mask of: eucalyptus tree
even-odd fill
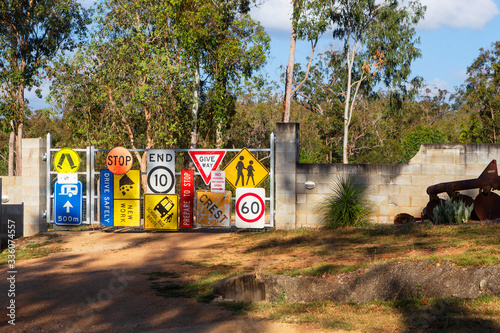
[[[480,48],[478,56],[467,69],[467,78],[464,83],[458,90],[454,96],[456,103],[455,107],[460,110],[464,110],[470,114],[470,121],[466,124],[461,137],[462,141],[474,143],[498,143],[498,139],[500,132],[500,40],[492,44],[491,49],[486,49]]]
[[[25,89],[39,87],[51,60],[59,51],[72,50],[76,45],[78,40],[85,36],[86,26],[88,22],[86,13],[80,4],[74,0],[1,0],[0,6],[0,99],[2,116],[9,120],[11,128],[11,134],[9,140],[9,175],[14,175],[14,149],[16,153],[15,173],[21,176],[22,164],[22,148],[23,128],[28,107],[25,97]],[[37,88],[37,93],[40,97],[40,92]],[[17,141],[14,148],[14,140]]]
[[[177,7],[153,0],[109,0],[99,2],[96,9],[95,24],[89,43],[76,52],[72,58],[60,60],[54,74],[54,82],[51,88],[52,103],[60,106],[68,123],[76,125],[74,136],[80,139],[82,143],[101,146],[122,145],[135,149],[139,148],[170,147],[185,144],[189,131],[189,124],[193,85],[190,75],[188,59],[179,44],[175,23],[171,18]],[[144,172],[146,167],[145,156],[135,152],[135,156]]]
[[[61,59],[53,73],[55,79],[51,89],[52,102],[59,106],[68,124],[75,124],[75,137],[83,143],[101,146],[122,145],[133,148],[178,147],[196,146],[197,108],[200,86],[215,92],[211,100],[213,107],[210,118],[217,130],[218,138],[217,146],[221,146],[224,127],[227,122],[226,103],[241,76],[250,76],[252,71],[264,63],[269,40],[263,29],[245,14],[245,1],[227,1],[223,3],[209,0],[173,1],[139,0],[110,0],[97,2],[94,30],[88,44],[78,50],[72,58]],[[135,156],[144,171],[146,166],[144,156],[136,152]]]
[[[283,107],[282,122],[290,122],[291,100],[293,94],[299,91],[301,87],[307,80],[317,45],[319,39],[329,26],[328,14],[336,10],[335,3],[329,4],[325,1],[309,0],[292,0],[292,25],[290,37],[290,44],[288,62],[285,75],[285,93]],[[295,55],[297,39],[302,40],[306,39],[311,45],[311,53],[309,57],[309,61],[301,81],[297,85],[295,82],[294,72],[295,68]]]
[[[331,13],[330,18],[333,29],[333,39],[342,42],[342,49],[331,52],[331,64],[336,69],[336,73],[344,86],[342,96],[344,107],[343,163],[348,163],[349,127],[360,96],[364,93],[369,93],[375,85],[382,83],[387,86],[394,86],[405,91],[407,80],[411,73],[411,62],[422,55],[416,46],[420,39],[415,37],[415,26],[424,15],[425,9],[418,1],[410,1],[388,0],[383,1],[369,0],[334,0],[338,7]],[[414,87],[418,85],[420,80],[416,78],[411,81]]]
[[[250,7],[254,1],[245,0],[211,1],[201,0],[210,9],[203,24],[206,30],[206,37],[200,47],[201,55],[200,62],[202,73],[206,76],[203,83],[205,90],[205,117],[207,124],[215,129],[215,144],[216,148],[222,148],[226,136],[226,132],[235,102],[235,94],[243,79],[248,79],[266,63],[270,45],[270,38],[261,25],[250,17],[249,13]]]

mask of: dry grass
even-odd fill
[[[198,262],[185,263],[194,269],[185,288],[195,292],[200,300],[209,300],[211,286],[221,278],[249,271],[294,275],[321,275],[336,274],[351,271],[377,263],[393,261],[408,261],[445,260],[454,262],[458,265],[474,265],[487,266],[500,264],[500,224],[485,224],[444,226],[435,226],[431,224],[413,224],[402,226],[377,226],[366,228],[353,228],[333,230],[310,230],[246,232],[228,234],[223,238],[224,244],[205,252]],[[331,302],[320,302],[308,304],[287,303],[285,300],[273,303],[223,303],[222,305],[235,313],[292,323],[307,324],[323,330],[373,332],[500,332],[500,298],[486,297],[475,300],[443,299],[425,299],[417,292],[412,299],[402,301],[374,302],[363,304],[339,304]]]

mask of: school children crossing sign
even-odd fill
[[[226,174],[226,180],[235,188],[244,187],[248,187],[252,188],[256,187],[269,175],[269,171],[247,148],[243,148],[223,169]]]

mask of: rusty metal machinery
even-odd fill
[[[447,193],[450,199],[463,201],[469,206],[474,203],[474,212],[477,218],[482,221],[500,218],[500,196],[491,191],[500,189],[500,178],[498,175],[497,164],[496,160],[492,160],[479,177],[475,179],[441,183],[427,187],[427,192],[430,199],[425,209],[425,217],[431,220],[433,219],[432,213],[435,207],[444,201],[437,196],[441,193]],[[461,194],[457,191],[479,189],[479,193],[474,200],[469,196]]]

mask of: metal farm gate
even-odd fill
[[[81,166],[76,174],[79,181],[83,184],[82,188],[83,198],[82,209],[83,211],[81,223],[87,225],[100,224],[100,170],[106,168],[104,162],[106,155],[111,149],[99,149],[92,146],[80,149],[71,149],[77,152],[81,160]],[[274,228],[275,184],[274,170],[275,164],[275,148],[274,150],[275,138],[274,133],[270,134],[270,148],[247,149],[260,160],[265,160],[269,159],[269,175],[266,180],[262,182],[266,191],[270,195],[265,197],[266,216],[265,223],[265,227]],[[52,148],[51,133],[47,134],[47,183],[46,187],[47,219],[47,223],[54,223],[54,213],[55,185],[58,173],[54,170],[53,159],[54,155],[62,149],[58,148]],[[188,152],[194,150],[186,149],[169,149],[175,152],[176,157],[176,161],[183,161],[183,165],[187,165],[189,158]],[[226,163],[231,157],[236,155],[242,149],[208,149],[211,151],[225,151],[226,155],[224,159]],[[196,190],[207,190],[207,186],[201,180],[200,173],[196,170],[194,174],[196,179]],[[235,190],[233,187],[231,200],[232,204],[231,213],[231,227],[234,227],[234,208],[236,199],[235,194]],[[176,168],[175,176],[176,178],[176,189],[175,193],[178,193],[180,173]],[[138,151],[141,155],[148,149],[128,149],[133,154]],[[144,194],[141,190],[141,217],[144,204]],[[141,176],[147,173],[141,172]],[[136,160],[134,165],[138,164]]]

